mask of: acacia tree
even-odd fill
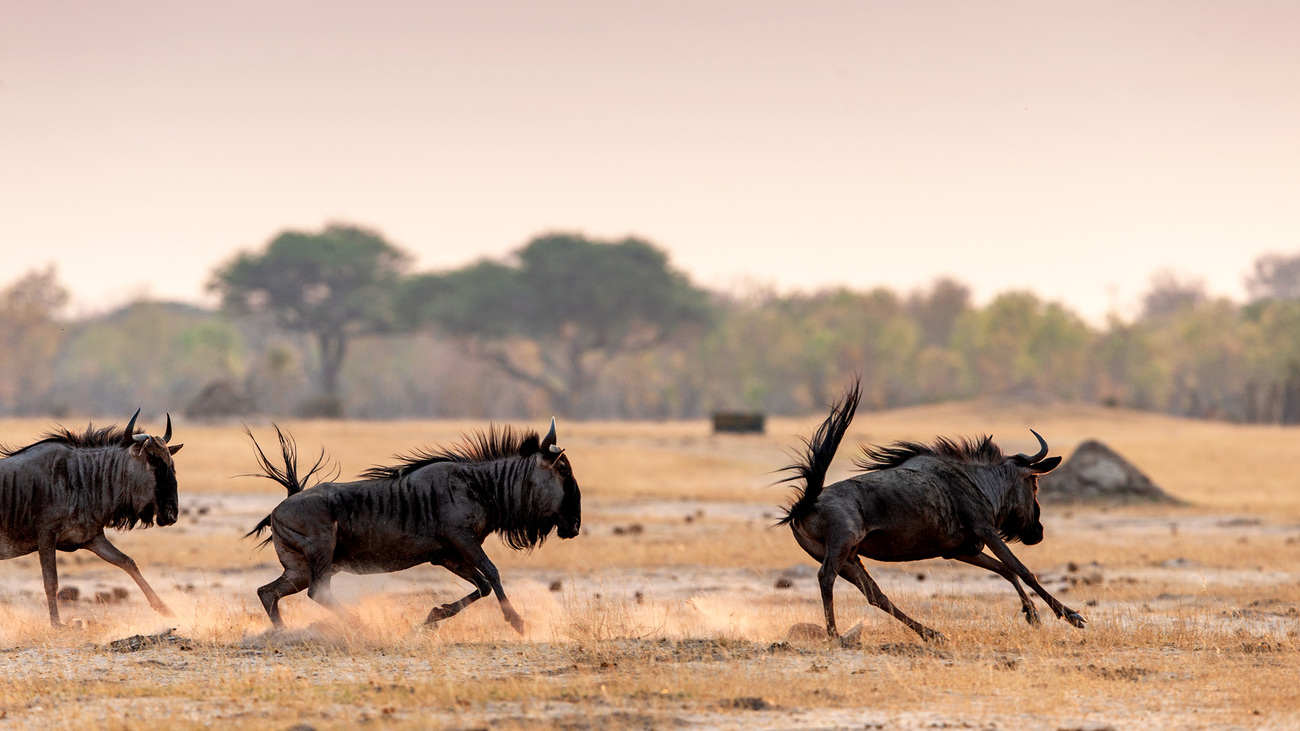
[[[583,397],[593,385],[600,369],[618,357],[654,348],[685,324],[706,322],[710,310],[707,295],[669,265],[667,254],[644,240],[631,237],[607,242],[576,234],[557,233],[535,237],[505,262],[483,261],[455,271],[412,277],[403,293],[401,311],[408,324],[431,323],[457,338],[469,353],[489,361],[510,377],[543,390],[560,413],[579,415],[584,413]]]
[[[225,311],[238,315],[265,313],[273,315],[280,327],[307,332],[314,338],[319,360],[319,385],[323,397],[313,410],[320,415],[341,415],[337,381],[350,339],[361,333],[383,331],[391,327],[393,298],[409,256],[385,240],[378,232],[350,225],[331,224],[318,233],[287,231],[278,234],[261,253],[242,253],[216,271],[208,287],[221,295]]]

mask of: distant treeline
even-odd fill
[[[1202,284],[1162,274],[1153,279],[1140,316],[1093,328],[1073,311],[1024,291],[1007,292],[977,308],[964,284],[945,278],[918,292],[837,289],[807,294],[760,293],[741,296],[703,290],[671,266],[666,253],[640,238],[604,242],[573,234],[540,235],[503,261],[485,261],[449,272],[410,273],[407,256],[373,231],[336,224],[316,233],[285,231],[260,252],[245,252],[214,272],[211,285],[224,304],[218,312],[175,303],[140,301],[104,315],[72,320],[61,316],[68,297],[53,268],[24,275],[0,291],[0,412],[7,415],[126,416],[138,406],[202,416],[261,414],[378,418],[423,417],[507,418],[555,413],[576,418],[696,418],[726,408],[795,415],[820,411],[854,373],[862,376],[863,407],[876,409],[981,396],[1081,401],[1189,416],[1250,422],[1300,423],[1300,256],[1264,256],[1248,276],[1248,303],[1209,298]]]

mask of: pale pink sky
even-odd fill
[[[600,237],[636,233],[670,250],[676,263],[705,285],[730,289],[752,281],[787,289],[832,285],[914,287],[946,273],[971,283],[980,297],[1027,286],[1098,319],[1113,305],[1130,312],[1153,272],[1165,268],[1206,279],[1214,292],[1242,296],[1241,279],[1260,252],[1300,250],[1300,5],[1293,2],[870,2],[282,2],[0,1],[0,286],[33,267],[55,262],[82,309],[116,305],[139,293],[199,302],[212,266],[288,227],[315,228],[334,219],[373,225],[416,256],[418,269],[444,268],[507,252],[545,229],[581,230]]]

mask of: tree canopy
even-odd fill
[[[224,309],[233,314],[269,313],[285,329],[305,331],[314,336],[318,349],[320,386],[326,401],[337,400],[339,371],[346,354],[349,339],[360,333],[388,330],[393,324],[393,297],[410,257],[376,232],[352,225],[332,224],[317,233],[285,231],[273,238],[262,252],[243,252],[215,272],[209,287],[221,295]],[[323,415],[335,409],[327,403],[320,408]]]
[[[582,393],[600,367],[616,357],[661,343],[685,323],[706,323],[711,310],[707,293],[693,286],[685,276],[670,266],[667,254],[646,241],[631,237],[613,241],[595,240],[579,234],[557,233],[535,237],[504,262],[482,261],[455,271],[414,277],[405,287],[400,310],[408,323],[432,323],[445,332],[461,337],[475,353],[492,361],[510,376],[548,391],[556,408],[573,416],[579,410]]]

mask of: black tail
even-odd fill
[[[806,517],[815,505],[824,486],[826,474],[841,441],[851,423],[860,400],[860,379],[856,379],[839,403],[833,405],[829,416],[818,428],[812,437],[804,440],[806,450],[799,460],[783,469],[795,473],[779,482],[802,480],[803,486],[797,489],[795,500],[788,506],[785,517],[779,521],[777,525],[784,525]]]
[[[308,482],[326,468],[327,458],[323,449],[314,465],[300,478],[298,474],[296,441],[273,423],[280,446],[284,465],[283,469],[277,468],[266,455],[248,428],[243,429],[255,448],[255,457],[263,473],[253,473],[245,476],[262,477],[276,482],[285,487],[290,497],[308,487]],[[244,538],[258,536],[270,526],[271,517],[269,514],[251,531]],[[258,546],[270,541],[269,537]]]

